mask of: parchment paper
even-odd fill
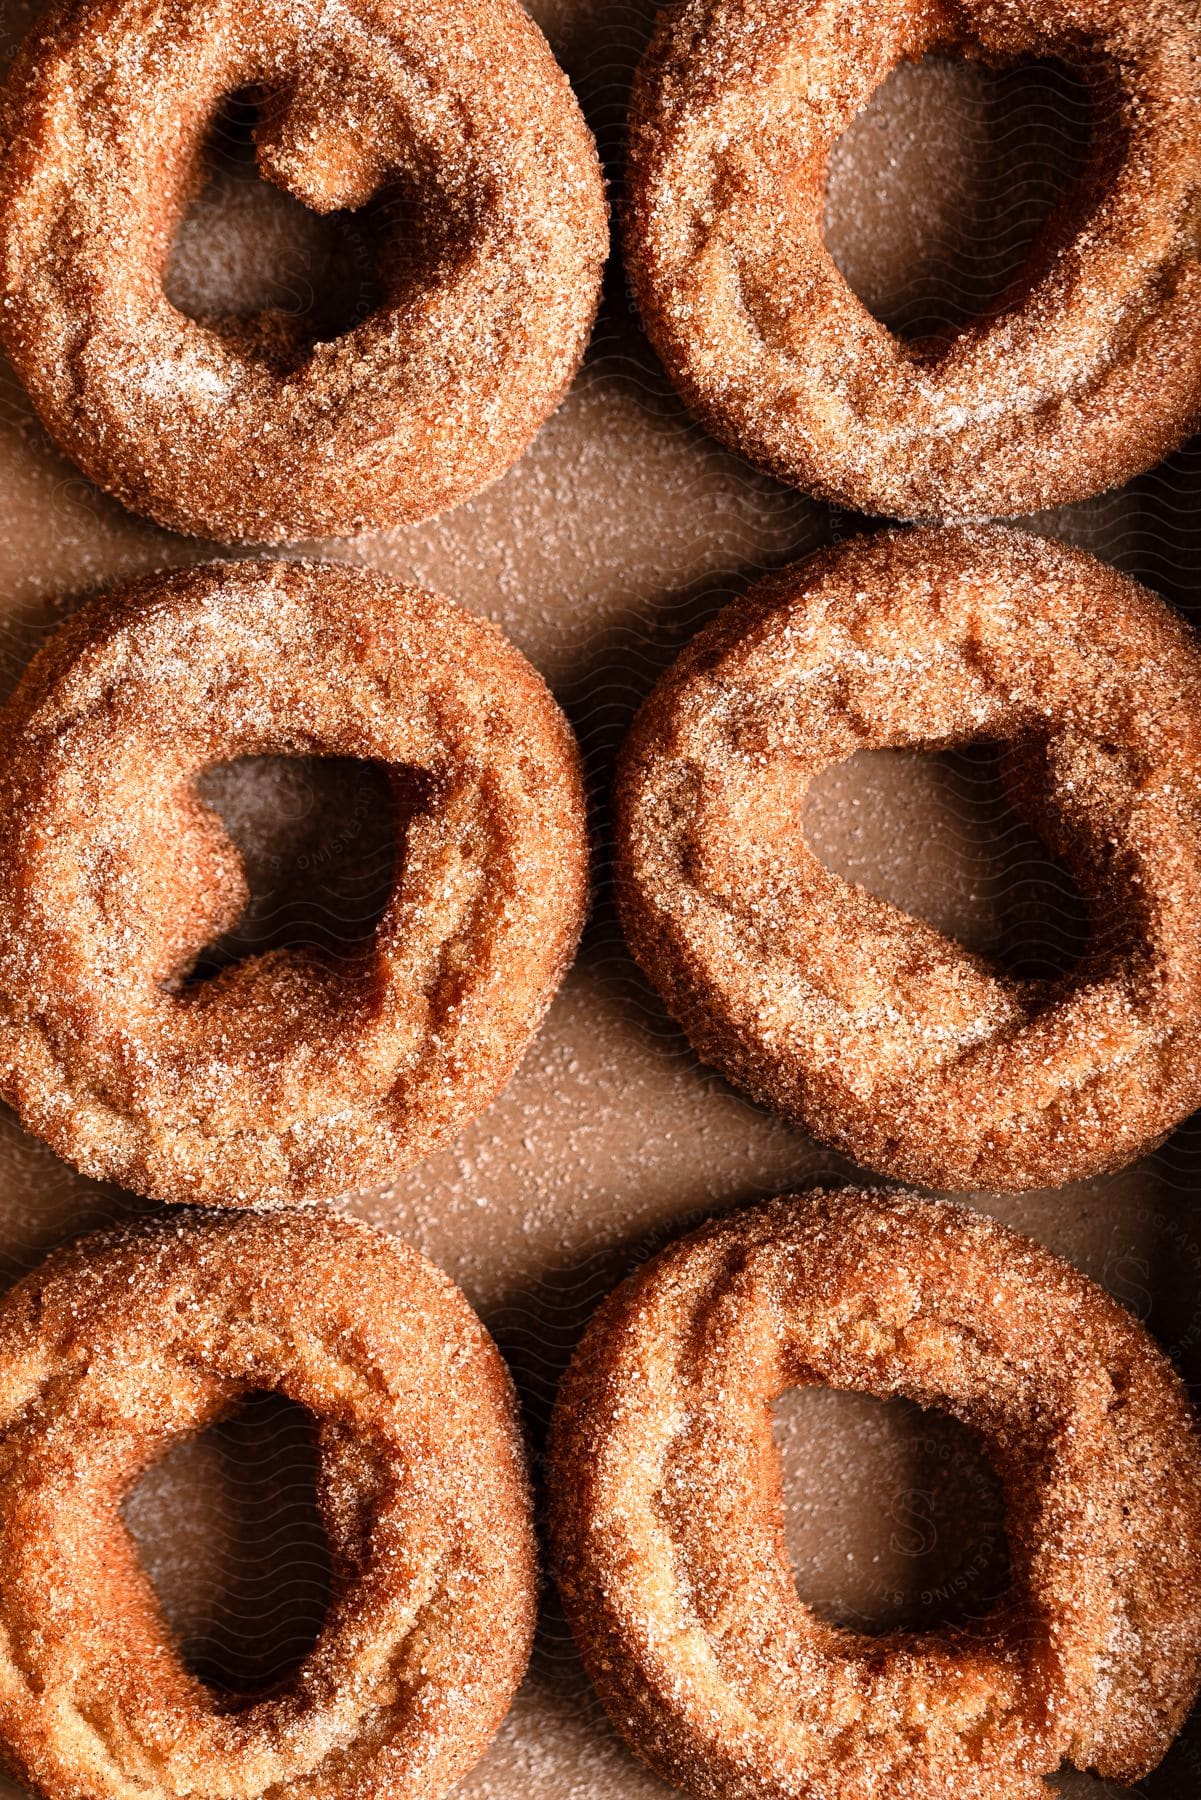
[[[864,524],[787,491],[725,452],[689,422],[645,345],[615,253],[593,349],[567,401],[520,464],[477,501],[423,527],[292,550],[361,562],[439,589],[499,621],[551,681],[588,754],[597,858],[594,914],[578,961],[516,1080],[452,1149],[350,1208],[416,1243],[462,1284],[510,1359],[539,1448],[558,1377],[599,1297],[647,1250],[700,1216],[849,1170],[837,1158],[740,1098],[698,1064],[627,956],[611,912],[606,799],[613,753],[641,696],[693,630],[760,573]],[[846,275],[882,318],[911,332],[988,305],[1071,170],[1086,126],[1078,90],[1045,69],[1001,74],[934,61],[895,76],[835,150],[827,230]],[[800,1592],[834,1617],[870,1627],[934,1624],[986,1603],[1004,1577],[1004,1532],[995,1484],[964,1435],[940,1418],[843,1394],[790,1395],[779,1407],[791,1545]],[[271,1682],[296,1662],[320,1626],[326,1575],[305,1417],[267,1397],[161,1463],[130,1498],[126,1514],[196,1668],[225,1685]],[[1072,886],[1010,817],[984,752],[860,756],[821,782],[806,819],[812,841],[835,867],[1012,965],[1062,966],[1080,933]],[[377,784],[355,768],[255,762],[205,777],[246,855],[257,903],[224,954],[368,929],[391,863]],[[165,535],[100,497],[50,446],[8,372],[0,380],[0,678],[6,692],[45,633],[84,595],[124,575],[211,556],[220,548]],[[1065,1253],[1142,1315],[1195,1381],[1201,1374],[1201,1137],[1188,1126],[1157,1155],[1116,1177],[1055,1192],[974,1202]],[[358,251],[256,180],[235,118],[217,141],[214,179],[180,233],[169,290],[188,310],[339,306],[369,274]],[[497,1800],[665,1794],[609,1730],[549,1591],[533,1667],[496,1745],[460,1791]],[[1194,447],[1122,492],[1032,522],[1122,566],[1187,611],[1201,604],[1200,456]],[[6,1115],[0,1118],[0,1280],[11,1281],[63,1237],[143,1204],[79,1178]],[[648,0],[540,0],[534,9],[578,88],[618,192],[626,88],[651,22]],[[1193,1729],[1141,1793],[1176,1800],[1201,1792],[1201,1733]],[[1062,1792],[1091,1799],[1116,1790],[1072,1772]],[[33,9],[8,5],[9,47],[30,27]]]

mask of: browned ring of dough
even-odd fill
[[[1180,445],[1201,420],[1201,28],[1192,0],[883,0],[866,10],[858,0],[682,0],[665,8],[633,92],[625,253],[646,327],[669,375],[693,411],[717,436],[782,479],[832,502],[901,519],[1010,516],[1082,498],[1125,482]],[[1056,58],[1080,70],[1098,114],[1094,144],[1075,193],[1048,223],[1002,308],[947,339],[915,346],[899,340],[854,296],[826,248],[822,232],[829,150],[896,64],[941,49],[1001,62]]]
[[[855,540],[774,575],[724,611],[684,652],[647,701],[622,751],[617,787],[618,898],[630,947],[701,1055],[756,1098],[867,1166],[929,1187],[1018,1189],[1061,1184],[1126,1165],[1201,1105],[1201,658],[1193,632],[1154,595],[1081,552],[998,527],[900,532]],[[940,746],[999,739],[1014,799],[1071,871],[1092,915],[1093,935],[1082,962],[1056,983],[1011,980],[939,932],[823,867],[803,838],[806,789],[820,771],[864,748]]]
[[[156,576],[98,598],[73,617],[39,652],[0,720],[0,1088],[27,1126],[87,1173],[165,1200],[244,1204],[308,1201],[375,1184],[439,1148],[492,1100],[519,1061],[571,959],[582,921],[588,872],[584,806],[576,741],[538,674],[491,624],[446,601],[360,570],[325,565],[239,562]],[[349,756],[381,765],[405,792],[416,770],[424,789],[385,914],[364,953],[333,960],[293,949],[256,956],[195,987],[180,985],[202,948],[238,920],[247,896],[241,861],[216,814],[199,800],[194,779],[209,764],[256,754]]]
[[[3,106],[0,176],[0,335],[49,432],[87,475],[125,504],[173,529],[226,540],[281,541],[419,520],[465,499],[509,468],[559,401],[582,356],[597,304],[607,241],[606,204],[596,150],[565,76],[518,0],[254,0],[150,0],[67,0],[33,31],[11,73]],[[299,344],[285,314],[195,322],[167,302],[161,281],[177,225],[199,181],[205,137],[223,98],[250,87],[262,100],[257,152],[261,173],[318,213],[383,203],[379,307],[345,335],[310,346]]]
[[[77,1242],[23,1281],[0,1305],[0,1740],[24,1779],[52,1800],[232,1800],[400,1800],[443,1796],[476,1761],[498,1728],[527,1665],[535,1612],[535,1555],[523,1444],[512,1386],[494,1345],[455,1284],[407,1245],[326,1213],[277,1216],[187,1215]],[[283,1689],[233,1708],[185,1668],[120,1513],[122,1499],[139,1475],[174,1444],[223,1415],[244,1391],[279,1390],[316,1414],[320,1468],[318,1498],[335,1576],[332,1603],[319,1641]]]
[[[1182,1385],[1145,1330],[1102,1290],[1044,1248],[964,1208],[894,1195],[851,1192],[789,1198],[711,1222],[663,1251],[615,1292],[591,1324],[557,1399],[549,1461],[552,1544],[559,1587],[588,1669],[618,1729],[654,1769],[694,1794],[736,1800],[1048,1800],[1047,1776],[1065,1760],[1123,1781],[1142,1778],[1168,1750],[1201,1681],[1201,1445]],[[908,1399],[950,1412],[976,1430],[1004,1485],[1013,1583],[1009,1597],[980,1628],[871,1638],[824,1622],[798,1598],[784,1543],[779,1467],[769,1409],[785,1388],[816,1384]]]

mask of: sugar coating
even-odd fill
[[[0,888],[0,1086],[27,1126],[85,1172],[161,1199],[263,1205],[326,1198],[377,1184],[447,1142],[501,1089],[538,1026],[576,947],[586,899],[587,855],[583,792],[575,739],[539,676],[495,628],[449,602],[352,568],[294,563],[214,564],[134,583],[85,606],[38,654],[0,721]],[[200,950],[235,923],[247,898],[242,864],[217,815],[200,800],[194,777],[214,762],[259,754],[348,756],[382,765],[407,806],[416,781],[422,804],[406,829],[403,861],[386,913],[363,953],[332,959],[301,951],[272,951],[192,986],[185,980]]]
[[[1142,1779],[1167,1751],[1201,1683],[1201,1443],[1183,1385],[1141,1325],[1083,1275],[1042,1247],[969,1210],[903,1195],[850,1191],[789,1197],[711,1222],[661,1252],[612,1295],[589,1328],[557,1399],[549,1462],[553,1558],[566,1609],[590,1673],[617,1728],[656,1771],[695,1794],[732,1800],[857,1800],[874,1793],[904,1800],[1049,1800],[1046,1781],[1065,1760],[1124,1782]],[[934,1634],[864,1635],[824,1622],[798,1598],[784,1543],[779,1465],[770,1434],[771,1406],[788,1386],[839,1387],[943,1408],[976,1430],[1004,1485],[1013,1583],[986,1620]]]
[[[703,424],[747,457],[823,500],[901,519],[1010,517],[1090,496],[1128,480],[1180,445],[1201,418],[1201,74],[1195,9],[1179,0],[999,0],[955,6],[934,0],[892,0],[867,12],[852,0],[824,0],[800,10],[789,0],[690,0],[665,8],[635,86],[631,114],[626,256],[647,329],[673,381]],[[906,345],[871,315],[845,282],[822,239],[827,161],[833,144],[895,66],[937,50],[972,55],[993,63],[1059,57],[1078,72],[1091,96],[1097,124],[1083,174],[1033,245],[1029,261],[992,314],[951,335]]]
[[[53,437],[99,486],[167,527],[229,541],[297,539],[423,519],[472,495],[513,463],[561,397],[583,353],[597,304],[608,233],[603,185],[593,140],[546,42],[515,0],[430,0],[381,9],[370,0],[269,0],[249,8],[228,0],[98,3],[64,7],[31,34],[7,83],[0,177],[0,337]],[[200,181],[205,136],[224,98],[249,87],[262,103],[256,150],[261,173],[317,212],[359,208],[381,195],[380,305],[350,332],[306,345],[284,312],[196,322],[168,302],[161,280],[178,224]]]
[[[534,1546],[524,1452],[512,1385],[495,1347],[454,1283],[407,1245],[329,1213],[266,1217],[181,1213],[165,1220],[77,1241],[19,1284],[0,1307],[0,1736],[23,1777],[52,1800],[235,1794],[332,1800],[444,1795],[479,1758],[503,1717],[527,1664],[535,1614]],[[150,1462],[227,1411],[247,1388],[281,1390],[317,1415],[320,1452],[319,1505],[331,1552],[335,1589],[322,1636],[286,1687],[234,1708],[185,1668],[119,1513],[123,1497]]]
[[[767,578],[696,638],[652,693],[623,748],[617,783],[617,876],[623,925],[632,950],[701,1055],[757,1098],[870,1168],[934,1188],[1024,1190],[1086,1178],[1133,1162],[1201,1104],[1201,661],[1193,631],[1153,594],[1081,552],[999,527],[960,527],[865,536]],[[930,747],[998,740],[1013,801],[1067,865],[1089,909],[1093,935],[1081,962],[1058,981],[1013,980],[938,931],[826,869],[804,840],[802,811],[808,786],[822,770],[865,748]]]

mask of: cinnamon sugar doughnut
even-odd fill
[[[713,433],[784,480],[838,505],[899,518],[1010,516],[1083,498],[1127,481],[1177,447],[1201,421],[1201,25],[1187,0],[892,0],[867,12],[854,0],[683,0],[664,8],[634,90],[625,250],[651,342],[689,406]],[[994,312],[944,340],[905,344],[872,316],[847,285],[822,241],[829,150],[896,65],[942,50],[1000,64],[1054,58],[1076,69],[1092,99],[1095,137],[1079,182],[1034,244],[1025,270]]]
[[[537,673],[493,626],[438,598],[349,567],[244,562],[204,566],[139,581],[88,604],[38,654],[0,721],[0,1088],[27,1126],[87,1173],[165,1200],[246,1204],[309,1201],[377,1183],[440,1147],[494,1098],[525,1050],[575,949],[585,901],[587,847],[575,740]],[[404,796],[419,777],[424,807],[407,827],[402,862],[386,912],[365,950],[338,958],[292,949],[256,956],[194,985],[185,980],[202,948],[238,920],[247,896],[241,861],[216,815],[199,800],[194,779],[205,767],[243,755],[351,756],[382,766]]]
[[[697,1795],[780,1800],[998,1800],[1045,1800],[1062,1761],[1123,1781],[1141,1779],[1165,1754],[1201,1682],[1201,1446],[1183,1387],[1144,1329],[1102,1290],[1041,1246],[963,1208],[896,1195],[849,1193],[788,1198],[710,1223],[653,1258],[610,1298],[591,1325],[557,1399],[549,1461],[552,1543],[560,1591],[590,1674],[618,1729],[653,1769]],[[1005,1488],[1012,1591],[979,1627],[871,1637],[824,1622],[798,1598],[784,1543],[780,1476],[769,1409],[788,1386],[842,1387],[943,1409],[975,1429]]]
[[[548,44],[516,0],[404,0],[383,9],[365,0],[262,0],[249,7],[236,0],[63,0],[21,51],[7,86],[0,165],[0,335],[50,434],[93,481],[131,508],[173,529],[229,540],[279,541],[419,520],[464,500],[509,468],[559,401],[580,361],[595,312],[607,242],[606,204],[595,146]],[[168,303],[161,284],[176,228],[201,179],[204,142],[223,99],[249,89],[259,100],[257,150],[260,173],[320,214],[380,201],[379,306],[334,341],[304,342],[285,313],[193,321]]]
[[[701,1055],[755,1097],[868,1167],[932,1187],[1014,1189],[1056,1185],[1120,1167],[1155,1145],[1201,1102],[1201,658],[1193,632],[1155,596],[1080,552],[998,527],[915,530],[856,540],[773,576],[728,608],[688,647],[648,700],[623,749],[617,784],[617,874],[622,919],[632,950]],[[802,835],[805,793],[820,771],[864,748],[938,747],[997,739],[1014,800],[1069,869],[1092,915],[1092,938],[1080,963],[1058,982],[1011,980],[946,936],[823,867]]]
[[[535,1610],[535,1557],[523,1446],[511,1382],[491,1340],[454,1283],[408,1246],[329,1214],[276,1217],[175,1215],[169,1222],[81,1240],[20,1283],[0,1306],[0,1743],[22,1778],[53,1800],[182,1800],[200,1795],[328,1800],[443,1796],[480,1757],[503,1718],[528,1662]],[[316,1415],[320,1512],[329,1541],[335,1588],[324,1628],[311,1652],[283,1688],[233,1705],[186,1669],[121,1516],[121,1502],[141,1473],[172,1446],[224,1415],[244,1392],[269,1389],[284,1393]]]

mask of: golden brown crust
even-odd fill
[[[1193,632],[1155,596],[1080,552],[995,527],[908,531],[855,540],[771,577],[729,608],[689,646],[647,701],[622,752],[617,785],[618,890],[624,928],[634,953],[701,1055],[755,1097],[868,1167],[943,1189],[1050,1187],[1126,1165],[1201,1105],[1201,659]],[[803,839],[804,795],[819,771],[862,748],[943,745],[976,739],[1001,740],[1014,798],[1069,868],[1093,916],[1093,938],[1081,963],[1056,983],[1010,980],[942,934],[824,868]]]
[[[870,1792],[904,1800],[1037,1800],[1063,1759],[1123,1781],[1142,1778],[1167,1751],[1201,1681],[1201,1445],[1183,1386],[1143,1328],[1100,1289],[1050,1252],[968,1209],[899,1195],[851,1192],[792,1197],[711,1222],[656,1256],[611,1297],[591,1324],[557,1399],[549,1462],[552,1544],[559,1587],[590,1673],[617,1726],[652,1767],[694,1793],[729,1800],[861,1800]],[[813,1384],[901,1397],[953,1413],[978,1433],[1004,1484],[1013,1590],[982,1628],[870,1638],[823,1622],[798,1599],[783,1542],[779,1463],[771,1440],[770,1406],[786,1387]]]
[[[455,1285],[407,1245],[330,1215],[187,1215],[74,1244],[20,1284],[0,1306],[0,1739],[24,1778],[52,1800],[167,1800],[237,1794],[245,1800],[362,1800],[441,1796],[475,1763],[502,1720],[528,1661],[535,1609],[535,1558],[524,1452],[511,1383],[491,1340]],[[336,1579],[323,1635],[285,1688],[234,1709],[185,1669],[120,1514],[121,1499],[141,1472],[177,1441],[222,1415],[245,1390],[281,1390],[316,1414],[321,1466],[319,1501]]]
[[[866,13],[856,0],[683,0],[664,8],[633,95],[625,254],[653,345],[691,409],[718,436],[783,479],[837,504],[903,519],[1007,517],[1082,498],[1125,482],[1180,445],[1201,420],[1201,268],[1197,219],[1201,174],[1201,30],[1194,5],[1177,0],[889,0]],[[1015,292],[999,312],[941,343],[905,344],[872,316],[847,285],[822,241],[826,170],[830,147],[896,64],[945,48],[1001,62],[1054,57],[1080,69],[1100,119],[1091,156],[1069,208],[1050,221]]]
[[[596,150],[562,70],[517,0],[426,0],[381,6],[374,0],[260,0],[250,8],[234,0],[64,0],[21,51],[8,83],[0,164],[0,335],[49,432],[91,478],[125,504],[171,528],[226,540],[281,541],[414,521],[464,500],[511,465],[557,403],[580,362],[595,313],[607,243],[606,205]],[[198,182],[204,139],[222,99],[252,86],[262,99],[257,155],[261,172],[317,212],[360,207],[382,190],[394,217],[380,256],[381,303],[364,322],[336,340],[289,348],[286,317],[197,323],[168,303],[161,282],[176,226]]]
[[[574,953],[586,900],[587,850],[579,757],[570,729],[536,672],[494,627],[449,602],[349,567],[243,563],[212,565],[143,580],[88,604],[38,653],[0,723],[0,1085],[26,1125],[86,1172],[163,1199],[240,1205],[325,1198],[373,1184],[432,1153],[493,1099],[520,1059]],[[237,920],[246,898],[240,858],[193,782],[206,766],[246,754],[316,754],[360,758],[425,787],[386,912],[364,953],[339,959],[279,950],[235,965],[210,982],[180,986],[201,949]]]

